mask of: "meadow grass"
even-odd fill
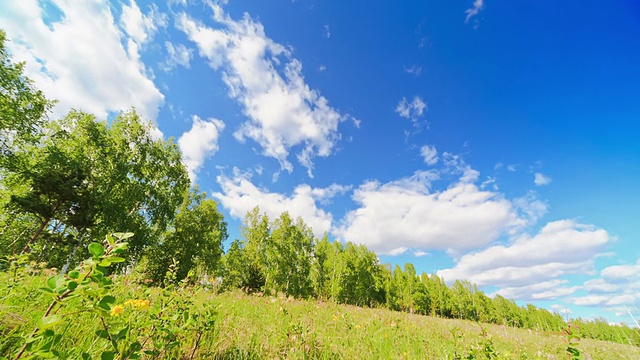
[[[117,299],[149,299],[151,306],[163,307],[167,323],[181,320],[188,299],[187,312],[209,314],[206,319],[202,316],[198,321],[213,321],[214,326],[203,332],[201,327],[176,326],[173,330],[177,346],[155,356],[148,355],[142,358],[220,359],[569,359],[567,338],[562,333],[540,332],[510,327],[410,314],[386,310],[355,307],[314,300],[298,300],[281,296],[248,295],[239,291],[219,293],[206,289],[190,287],[167,289],[154,288],[139,284],[126,277],[117,277],[111,291]],[[0,356],[9,359],[14,356],[45,311],[51,299],[38,290],[47,279],[47,275],[30,275],[19,279],[18,286],[0,286]],[[101,328],[95,313],[73,310],[81,307],[72,299],[57,311],[66,320],[56,326],[56,332],[63,335],[59,347],[67,349],[68,358],[78,358],[83,351],[96,359],[109,346],[109,342],[95,335]],[[590,339],[581,339],[577,346],[584,359],[640,359],[640,348]],[[137,319],[146,315],[143,311],[127,310],[122,319],[137,325]],[[0,273],[0,284],[11,284],[10,274]]]

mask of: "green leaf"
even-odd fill
[[[100,329],[102,330],[96,330],[95,333],[99,338],[105,339],[109,339],[109,334],[106,330]]]
[[[101,360],[114,360],[115,358],[115,353],[111,351],[106,351],[101,354]]]
[[[81,356],[82,356],[82,360],[92,360],[92,359],[91,355],[85,352],[83,352]]]
[[[54,291],[51,289],[47,287],[42,287],[38,289],[40,291],[51,294],[54,294]]]
[[[104,267],[109,267],[111,264],[110,258],[104,258],[106,259],[102,259],[98,264],[99,266]]]
[[[72,270],[74,271],[69,272],[68,277],[72,279],[78,279],[80,275],[80,272],[76,270]]]
[[[45,317],[44,317],[39,320],[37,324],[37,326],[40,330],[44,330],[49,328],[55,325],[61,321],[63,318],[59,315],[53,315]]]
[[[56,288],[56,280],[57,280],[55,276],[54,277],[50,277],[47,281],[47,285],[50,289],[55,290]]]
[[[115,240],[113,236],[109,235],[106,235],[106,239],[109,245],[112,246],[115,244]]]
[[[89,252],[95,257],[99,257],[103,255],[105,252],[105,251],[102,245],[98,243],[94,242],[92,242],[88,247]]]
[[[111,263],[120,263],[125,261],[125,259],[121,257],[117,257],[113,256],[115,257],[110,257],[108,258]]]
[[[74,290],[78,287],[78,283],[74,281],[71,281],[67,284],[67,288],[70,290]]]
[[[134,234],[135,233],[128,232],[126,233],[113,233],[113,236],[117,238],[121,241],[129,238],[133,236]]]
[[[113,304],[114,305],[115,305],[116,299],[115,297],[108,295],[104,297],[98,302],[97,306],[107,311],[111,310]]]
[[[120,330],[116,336],[116,337],[118,340],[125,339],[129,330],[129,326],[127,325],[122,329]]]

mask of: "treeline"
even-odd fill
[[[513,301],[497,296],[491,299],[469,282],[457,280],[451,287],[435,275],[417,274],[413,264],[406,264],[404,268],[381,264],[375,254],[364,246],[315,238],[311,229],[300,219],[294,220],[285,212],[272,222],[257,208],[247,214],[242,230],[242,239],[233,241],[227,253],[223,253],[223,243],[227,238],[227,225],[215,202],[190,183],[179,150],[174,141],[154,138],[151,124],[140,119],[134,110],[122,113],[110,121],[101,120],[90,114],[74,111],[60,119],[49,120],[48,115],[53,104],[23,74],[23,64],[13,64],[4,46],[5,34],[0,30],[0,261],[0,270],[12,256],[21,255],[63,271],[87,256],[86,244],[113,232],[125,231],[134,233],[126,259],[116,271],[136,271],[159,286],[184,279],[220,278],[222,289],[241,288],[248,292],[280,293],[299,298],[314,298],[361,306],[384,307],[399,311],[545,330],[559,330],[566,325],[560,316],[530,305],[521,308]],[[640,344],[637,331],[600,322],[583,324],[590,336],[620,341]]]
[[[300,219],[293,221],[287,211],[272,221],[256,207],[246,215],[242,228],[242,239],[234,241],[223,258],[220,273],[222,289],[239,288],[247,292],[275,295],[279,293],[298,298],[310,298],[360,306],[388,308],[392,310],[448,318],[455,318],[536,330],[560,332],[568,327],[560,315],[531,305],[521,306],[499,295],[491,298],[468,281],[457,280],[448,286],[443,279],[434,274],[417,274],[414,266],[408,262],[404,267],[381,264],[376,254],[362,245],[329,241],[326,235],[321,240],[314,238],[312,230]],[[623,325],[612,325],[603,320],[587,321],[580,319],[571,319],[571,325],[577,326],[580,336],[640,346],[640,331]]]

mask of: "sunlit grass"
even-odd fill
[[[567,359],[567,341],[561,332],[540,332],[496,325],[482,324],[469,321],[445,319],[390,311],[385,309],[372,309],[334,304],[330,302],[297,300],[285,297],[247,295],[238,291],[219,294],[205,289],[179,288],[171,291],[168,297],[178,299],[189,296],[196,308],[214,308],[216,313],[214,330],[202,334],[184,333],[178,352],[183,358],[220,359],[286,358],[351,359],[480,359],[487,358],[510,359]],[[0,288],[0,356],[11,357],[21,345],[25,335],[29,333],[46,308],[48,299],[36,289],[45,281],[46,276],[26,276],[14,289]],[[92,336],[99,328],[92,313],[68,314],[62,308],[59,313],[73,319],[56,330],[65,333],[61,346],[68,346],[90,353],[97,353],[106,346],[105,341]],[[595,359],[629,359],[640,358],[640,348],[596,340],[583,339],[578,343],[581,353]],[[153,306],[166,290],[151,288],[131,282],[127,277],[117,278],[112,291],[116,297],[124,299],[146,299]],[[0,282],[7,283],[7,274],[0,274]]]

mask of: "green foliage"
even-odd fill
[[[159,284],[166,283],[165,275],[172,260],[175,259],[178,263],[174,281],[184,280],[190,272],[200,269],[207,274],[213,274],[219,271],[221,258],[223,252],[222,243],[227,237],[227,225],[218,209],[215,201],[205,198],[205,193],[199,193],[196,188],[186,193],[172,226],[164,235],[160,243],[149,248],[148,253],[148,264],[144,270],[150,279]]]
[[[98,234],[112,232],[122,228],[132,229],[138,235],[130,244],[130,260],[136,260],[146,247],[155,243],[172,222],[189,186],[189,181],[177,147],[172,141],[153,140],[150,125],[141,121],[134,111],[119,114],[109,125],[90,115],[74,111],[62,119],[50,122],[43,126],[39,141],[16,151],[3,168],[5,175],[1,180],[5,195],[5,211],[0,217],[0,221],[4,218],[5,231],[20,235],[16,238],[0,238],[0,254],[12,254],[16,249],[35,250],[35,257],[46,251],[48,255],[46,259],[51,266],[61,266],[73,248]],[[12,216],[21,220],[13,222]]]
[[[13,152],[22,146],[37,140],[39,127],[44,123],[47,114],[54,103],[47,100],[42,92],[34,88],[31,80],[23,75],[24,63],[13,64],[5,45],[6,40],[6,33],[0,29],[0,165],[11,159]]]
[[[139,359],[145,356],[168,358],[175,358],[184,342],[193,338],[190,351],[192,359],[198,350],[203,332],[211,331],[215,323],[215,308],[195,303],[192,297],[187,294],[179,295],[175,292],[161,291],[150,300],[150,293],[141,293],[139,297],[129,298],[119,296],[115,290],[113,280],[104,273],[111,264],[123,262],[122,254],[128,248],[125,240],[131,238],[133,234],[116,233],[107,236],[103,243],[91,242],[88,247],[90,257],[78,268],[63,276],[50,276],[38,290],[51,301],[43,315],[36,320],[34,330],[27,336],[21,336],[23,344],[15,353],[15,359],[30,358]],[[77,319],[83,319],[92,330],[82,334],[86,338],[94,337],[89,346],[79,348],[66,339],[75,335],[69,330],[75,328]],[[12,264],[14,271],[18,272],[21,262]]]

